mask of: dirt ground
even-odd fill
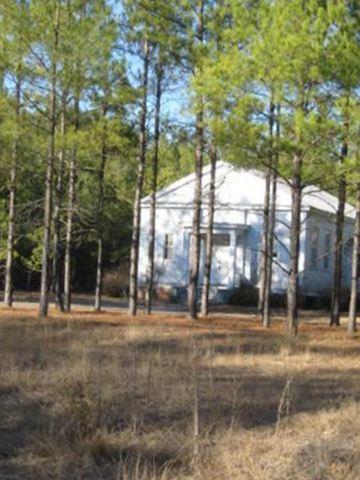
[[[295,479],[360,479],[360,336],[347,336],[346,325],[330,330],[325,318],[310,312],[304,314],[297,339],[289,338],[285,332],[281,315],[275,318],[269,331],[262,330],[256,314],[219,314],[194,322],[182,314],[158,313],[150,317],[141,314],[135,320],[114,310],[97,315],[83,308],[65,316],[52,311],[49,320],[39,321],[35,307],[0,309],[0,479],[119,479],[123,480],[178,479],[272,479],[276,480]]]

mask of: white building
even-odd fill
[[[259,284],[259,272],[265,186],[265,176],[261,171],[241,169],[224,162],[218,162],[216,173],[216,197],[214,223],[214,243],[211,278],[212,296],[223,301],[243,283]],[[157,197],[155,263],[155,284],[160,292],[167,292],[175,298],[185,298],[189,275],[189,254],[193,212],[192,205],[194,190],[195,175],[191,174],[158,192]],[[299,266],[300,272],[299,283],[301,294],[308,297],[328,296],[331,290],[333,267],[333,250],[337,204],[336,197],[315,187],[304,188],[301,215],[302,225]],[[285,294],[288,280],[287,271],[289,260],[289,231],[291,216],[291,189],[284,180],[278,182],[276,222],[273,257],[274,261],[272,293]],[[142,200],[140,248],[139,285],[144,286],[146,282],[150,200],[148,196]],[[352,238],[355,211],[351,205],[346,205],[343,266],[343,285],[346,290],[350,285]],[[203,173],[203,205],[201,219],[202,228],[205,232],[208,215],[207,205],[210,177],[210,167],[206,166]],[[204,271],[204,248],[203,244],[199,279],[201,285]]]

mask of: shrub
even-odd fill
[[[110,296],[114,296],[118,297],[127,296],[129,287],[128,276],[128,269],[124,266],[123,268],[115,269],[104,272],[103,283],[103,293]]]

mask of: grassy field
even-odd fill
[[[229,480],[242,479],[285,480],[360,479],[360,343],[358,335],[349,339],[344,328],[330,330],[322,319],[312,318],[302,324],[296,341],[284,335],[281,319],[277,319],[270,331],[262,331],[256,317],[219,315],[194,323],[182,316],[158,315],[151,318],[140,316],[133,322],[125,314],[107,313],[97,315],[83,311],[62,317],[54,313],[48,321],[38,322],[35,310],[0,310],[0,479],[106,479],[131,480],[170,479]]]

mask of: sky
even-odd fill
[[[162,117],[175,126],[179,126],[190,127],[193,122],[193,117],[191,113],[190,102],[188,92],[188,81],[186,76],[177,74],[178,79],[170,81],[166,78],[162,101]],[[139,79],[141,79],[142,65],[141,59],[137,55],[133,55],[126,51],[125,57],[129,79],[133,85],[139,85]],[[110,4],[119,20],[124,12],[121,0],[109,0],[109,6]],[[149,101],[149,114],[154,107],[154,98],[150,94]]]

